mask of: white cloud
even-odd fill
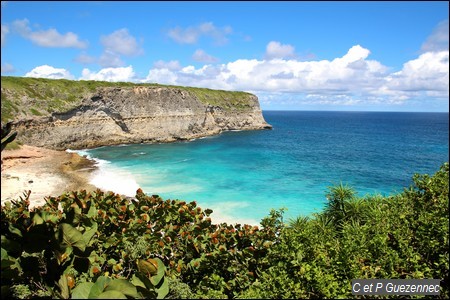
[[[449,50],[449,23],[448,19],[439,23],[436,27],[431,34],[423,44],[421,48],[422,52]]]
[[[126,28],[121,29],[117,30],[110,34],[102,37],[100,39],[101,44],[105,47],[105,50],[114,53],[127,56],[133,56],[140,55],[144,53],[144,51],[133,36],[130,34]]]
[[[117,67],[121,67],[125,65],[125,63],[121,60],[120,55],[114,52],[107,50],[105,50],[101,55],[99,59],[98,58],[98,63],[103,67],[110,67],[114,68]]]
[[[82,53],[74,59],[74,61],[83,64],[91,64],[97,62],[97,59],[94,57],[87,54],[83,52],[84,53]]]
[[[17,20],[13,22],[13,28],[23,37],[30,40],[34,43],[40,46],[45,47],[73,48],[87,48],[87,42],[83,41],[80,41],[77,35],[71,32],[64,34],[60,34],[57,30],[52,28],[47,30],[32,31],[32,30],[29,26],[29,22],[26,18],[22,20]]]
[[[108,35],[104,35],[100,37],[100,42],[104,48],[102,54],[97,58],[84,53],[81,54],[74,60],[79,63],[86,64],[97,63],[104,68],[112,68],[123,67],[126,63],[122,60],[122,56],[136,56],[141,55],[145,52],[136,40],[136,38],[131,35],[125,27],[121,29],[117,30]]]
[[[180,27],[176,27],[172,29],[168,30],[168,36],[172,39],[178,43],[183,44],[196,44],[201,36],[205,36],[209,37],[213,39],[217,45],[222,45],[228,42],[228,40],[226,36],[232,33],[232,29],[229,25],[221,28],[217,28],[212,22],[206,22],[196,26],[192,26],[184,29]]]
[[[403,65],[402,70],[394,73],[386,77],[386,84],[382,88],[383,91],[387,91],[389,93],[401,92],[401,95],[407,97],[413,95],[426,94],[448,98],[449,92],[449,51],[441,51],[439,52],[429,52],[422,54],[416,59],[409,61]]]
[[[9,32],[9,27],[7,25],[1,24],[1,47],[3,47],[5,43],[6,39],[6,36]]]
[[[201,49],[197,49],[194,53],[192,57],[194,60],[198,62],[211,63],[217,62],[218,60],[217,58],[212,56],[208,54],[203,50]]]
[[[10,64],[9,63],[5,63],[3,64],[2,62],[1,67],[1,72],[2,74],[7,73],[11,73],[15,72],[15,68]]]
[[[154,63],[154,67],[157,69],[167,69],[172,71],[176,71],[181,69],[182,68],[179,62],[180,61],[174,60],[167,62],[166,62],[162,60],[159,60]]]
[[[216,65],[206,65],[199,69],[189,66],[174,72],[170,79],[176,78],[178,82],[189,77],[195,79],[195,85],[213,88],[238,89],[260,91],[270,91],[299,92],[322,91],[348,92],[360,88],[369,89],[383,84],[382,75],[388,69],[377,62],[366,59],[370,51],[359,46],[354,46],[343,57],[330,61],[304,61],[277,59],[265,60],[251,60],[241,59],[226,64]],[[168,78],[167,73],[164,78]]]
[[[25,74],[25,77],[45,78],[54,79],[74,79],[74,77],[70,72],[65,69],[61,68],[55,68],[51,66],[47,65],[43,65],[35,68],[29,72]]]
[[[301,61],[294,59],[289,60],[277,58],[269,60],[241,59],[225,64],[208,64],[198,68],[191,66],[176,69],[162,68],[152,68],[144,82],[154,82],[178,85],[185,85],[230,90],[243,90],[259,94],[282,93],[294,94],[303,99],[304,103],[313,102],[334,105],[354,105],[366,103],[402,103],[412,98],[416,98],[424,94],[435,97],[448,97],[448,52],[430,53],[423,54],[418,58],[406,63],[401,71],[393,73],[388,68],[377,61],[369,59],[370,51],[359,44],[350,48],[346,54],[332,60],[320,60]]]
[[[288,44],[284,45],[276,41],[272,41],[267,44],[265,57],[268,59],[279,58],[291,58],[295,57],[295,48],[292,46]]]
[[[99,81],[122,82],[130,82],[135,81],[135,74],[131,65],[127,67],[109,68],[104,68],[97,72],[93,72],[86,68],[82,70],[82,75],[79,80],[95,80]]]

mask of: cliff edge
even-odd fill
[[[12,77],[2,77],[2,122],[6,116],[13,116],[13,126],[18,135],[16,140],[25,144],[59,150],[91,148],[108,145],[138,143],[170,142],[178,140],[186,140],[216,134],[228,130],[245,130],[270,129],[271,125],[267,124],[262,115],[257,96],[248,93],[221,91],[196,88],[167,86],[147,84],[116,83],[58,80]]]

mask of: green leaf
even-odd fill
[[[45,211],[42,211],[41,216],[44,222],[48,222],[53,224],[57,224],[59,219],[57,215],[53,213],[49,213]]]
[[[4,235],[1,235],[1,245],[7,252],[12,253],[21,251],[21,247],[19,243],[15,241],[7,239]]]
[[[96,207],[92,202],[91,205],[87,214],[88,217],[91,218],[97,215],[97,209]]]
[[[131,282],[134,286],[139,287],[146,288],[145,284],[143,282],[140,278],[135,275],[137,274],[133,274],[131,281]]]
[[[8,227],[9,231],[13,234],[17,235],[21,237],[23,237],[22,232],[11,223],[10,223]]]
[[[94,283],[92,282],[83,282],[85,283],[81,283],[75,287],[72,291],[72,299],[88,299],[92,288],[94,285]]]
[[[110,290],[112,291],[106,291],[100,294],[95,298],[99,299],[127,299],[127,298],[124,294],[120,292],[115,290]]]
[[[3,273],[3,269],[12,265],[15,263],[13,259],[12,261],[7,252],[4,248],[1,248],[1,268]],[[3,278],[3,274],[2,272],[2,276]]]
[[[7,251],[5,249],[1,248],[1,260],[8,259],[9,259],[9,257]]]
[[[157,274],[154,276],[150,277],[150,279],[153,285],[157,287],[160,283],[161,285],[161,280],[162,280],[165,274],[165,267],[163,263],[159,258],[155,258],[158,264]]]
[[[35,213],[32,219],[33,224],[36,225],[40,225],[44,223],[44,221],[41,216],[37,213]]]
[[[133,284],[128,281],[124,279],[118,279],[111,281],[106,288],[105,291],[110,291],[114,290],[119,291],[125,295],[128,296],[135,298],[139,297],[139,295],[136,288]]]
[[[62,238],[64,242],[65,243],[72,246],[77,248],[82,251],[85,251],[86,245],[85,240],[84,242],[82,233],[75,228],[69,224],[65,223],[61,223],[59,227],[60,231],[62,231]]]
[[[97,231],[98,227],[97,223],[94,223],[93,227],[87,230],[83,233],[83,239],[84,243],[88,246],[92,244],[93,241],[91,241],[92,237],[94,236]]]
[[[149,290],[140,286],[137,286],[137,290],[139,294],[139,298],[146,299],[156,299],[157,297],[157,293],[152,289],[153,290]]]
[[[60,264],[61,264],[68,258],[69,258],[73,251],[73,247],[69,246],[65,247],[65,248],[63,253],[56,252],[59,254],[57,258],[59,263]]]
[[[135,274],[137,278],[138,279],[143,283],[145,288],[149,290],[154,290],[154,286],[148,277],[144,273],[140,272],[136,272],[136,274]]]
[[[164,298],[169,292],[169,286],[167,280],[166,281],[163,277],[163,282],[161,286],[157,289],[157,293],[158,293],[157,299],[164,299]]]
[[[61,291],[61,295],[64,299],[68,299],[70,296],[68,284],[66,275],[64,274],[62,274],[58,282],[58,285]]]
[[[100,276],[96,281],[91,290],[88,298],[96,298],[104,291],[106,287],[112,279],[108,277],[102,276]]]

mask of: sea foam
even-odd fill
[[[112,165],[109,161],[97,158],[92,158],[86,150],[73,150],[67,149],[66,151],[70,153],[76,153],[81,156],[84,156],[88,159],[95,161],[97,170],[93,171],[90,178],[89,182],[95,186],[103,190],[107,191],[111,191],[115,193],[131,197],[135,197],[137,189],[140,187],[133,175],[125,170],[121,168]]]

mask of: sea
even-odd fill
[[[412,176],[416,173],[434,174],[444,162],[449,161],[449,113],[365,112],[298,111],[263,111],[264,119],[273,126],[273,130],[239,131],[229,131],[213,136],[187,141],[164,144],[135,144],[111,146],[75,151],[97,161],[98,169],[92,174],[91,183],[103,189],[133,197],[139,187],[148,195],[158,195],[165,199],[177,199],[195,202],[204,209],[213,209],[212,220],[217,223],[225,222],[258,225],[263,218],[269,215],[271,209],[285,208],[283,220],[287,222],[299,216],[309,216],[323,210],[327,203],[326,195],[330,187],[342,183],[355,188],[357,196],[378,195],[387,196],[399,193],[412,184]]]

